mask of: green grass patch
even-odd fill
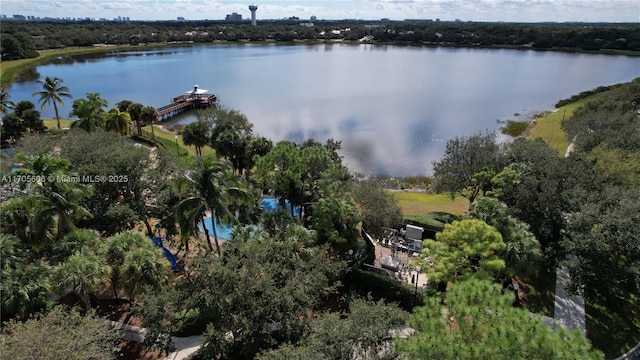
[[[545,140],[553,149],[557,150],[560,155],[564,156],[569,145],[570,141],[561,127],[562,120],[571,116],[577,108],[583,105],[587,102],[597,98],[601,94],[596,94],[579,100],[575,102],[565,105],[550,113],[534,120],[535,124],[526,137],[531,139],[540,138]]]
[[[6,61],[2,61],[0,65],[0,86],[5,87],[12,83],[21,73],[30,68],[46,62],[52,59],[59,57],[100,53],[128,51],[149,49],[154,48],[168,46],[160,44],[150,44],[148,45],[130,45],[108,46],[83,47],[79,48],[68,48],[50,51],[41,51],[39,57],[35,58]]]
[[[513,137],[517,137],[523,134],[527,128],[530,122],[522,121],[507,120],[506,125],[500,128],[502,133]]]
[[[176,148],[175,139],[175,134],[167,131],[160,127],[154,125],[154,131],[156,138],[161,139],[166,146],[165,147],[170,150]],[[178,146],[185,149],[191,157],[196,155],[194,146],[189,146],[185,145],[182,139],[181,135],[178,135]],[[215,157],[215,150],[208,146],[205,146],[202,150],[202,154],[204,157],[209,156]],[[151,138],[151,126],[144,126],[143,131],[147,133],[146,136]],[[171,142],[171,145],[168,143]]]
[[[445,212],[457,215],[461,215],[468,211],[469,207],[469,202],[466,198],[458,197],[453,199],[447,194],[434,194],[425,192],[407,191],[392,191],[391,193],[396,199],[406,219],[421,217],[419,216],[430,216],[429,213],[440,212]],[[425,221],[429,218],[425,217]]]
[[[443,223],[434,218],[433,213],[426,213],[422,214],[404,214],[404,219],[409,221],[418,223],[426,225],[433,228],[441,228],[443,225]]]
[[[73,55],[78,55],[96,53],[105,53],[114,50],[114,47],[92,47],[90,48],[73,48],[60,50],[40,52],[40,56],[36,58],[15,60],[7,61],[3,61],[0,67],[0,80],[1,86],[5,87],[11,83],[25,70],[38,65],[55,58]]]
[[[46,128],[51,129],[57,129],[57,123],[56,119],[44,119],[43,122]],[[61,127],[64,128],[70,128],[71,125],[73,121],[72,120],[64,119],[60,119]]]
[[[640,299],[636,296],[632,295],[622,306],[609,306],[586,301],[586,323],[587,337],[596,348],[604,352],[606,358],[610,359],[615,358],[628,351],[640,342]]]

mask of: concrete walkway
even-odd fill
[[[185,337],[172,337],[172,340],[177,350],[170,354],[164,359],[169,360],[181,360],[186,359],[193,354],[199,349],[202,344],[202,339],[200,335]]]
[[[577,329],[586,335],[585,305],[583,296],[577,295],[568,295],[565,289],[570,284],[570,276],[566,268],[562,267],[557,269],[556,278],[554,309],[554,328],[559,325],[564,327],[570,330]],[[568,146],[565,153],[565,157],[569,157],[574,150],[575,144],[575,137]]]
[[[188,359],[188,357],[196,352],[202,344],[202,339],[200,335],[185,337],[172,337],[172,341],[176,349],[175,351],[169,354],[166,358],[166,360],[181,360]],[[146,334],[146,329],[136,326],[121,323],[113,321],[109,321],[111,327],[117,330],[123,339],[140,343],[143,342]]]
[[[556,325],[560,325],[569,330],[578,329],[584,334],[586,333],[585,307],[584,298],[579,295],[568,295],[565,289],[568,285],[570,281],[570,276],[566,268],[560,268],[557,270],[554,307],[554,321]]]

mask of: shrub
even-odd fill
[[[507,120],[507,122],[505,126],[500,128],[502,133],[513,137],[517,137],[521,135],[527,128],[529,124],[528,122],[522,122],[511,120]]]
[[[424,303],[423,297],[424,293],[424,289],[419,289],[417,296],[415,296],[415,288],[412,286],[389,277],[382,276],[374,273],[358,269],[355,269],[346,281],[351,281],[351,288],[363,296],[369,296],[376,301],[382,299],[389,303],[398,303],[398,307],[410,312],[415,305],[422,306]]]

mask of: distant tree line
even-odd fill
[[[310,26],[299,21],[266,21],[255,27],[242,23],[230,23],[219,21],[200,21],[178,22],[173,21],[133,22],[89,21],[84,22],[30,21],[26,22],[4,22],[1,33],[2,59],[7,60],[37,57],[40,50],[53,49],[76,46],[144,44],[151,43],[186,42],[204,43],[218,41],[328,41],[337,40],[379,43],[418,44],[442,46],[477,46],[520,47],[574,51],[640,51],[640,25],[636,23],[609,24],[605,23],[494,23],[426,21],[319,21]]]

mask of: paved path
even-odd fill
[[[566,268],[560,268],[557,270],[554,307],[554,322],[558,325],[562,326],[570,330],[576,329],[580,330],[583,334],[586,333],[585,306],[583,297],[578,295],[568,295],[565,289],[570,281],[570,276]]]
[[[199,334],[195,336],[185,337],[172,337],[172,340],[177,350],[170,354],[166,357],[166,360],[179,360],[186,359],[193,354],[199,349],[202,344],[202,338]]]
[[[202,344],[202,338],[199,334],[195,336],[185,337],[177,337],[173,336],[172,340],[176,350],[167,356],[165,360],[181,360],[186,359],[197,351]],[[109,321],[110,325],[120,333],[120,336],[126,340],[142,343],[146,334],[146,329],[136,326],[121,323],[113,321]]]
[[[578,295],[568,295],[565,289],[570,282],[570,276],[567,269],[563,267],[558,269],[557,268],[556,279],[554,310],[554,318],[555,326],[560,325],[570,330],[577,329],[586,335],[585,305],[583,296]],[[569,157],[574,150],[575,144],[575,137],[568,146],[565,153],[565,157]]]

